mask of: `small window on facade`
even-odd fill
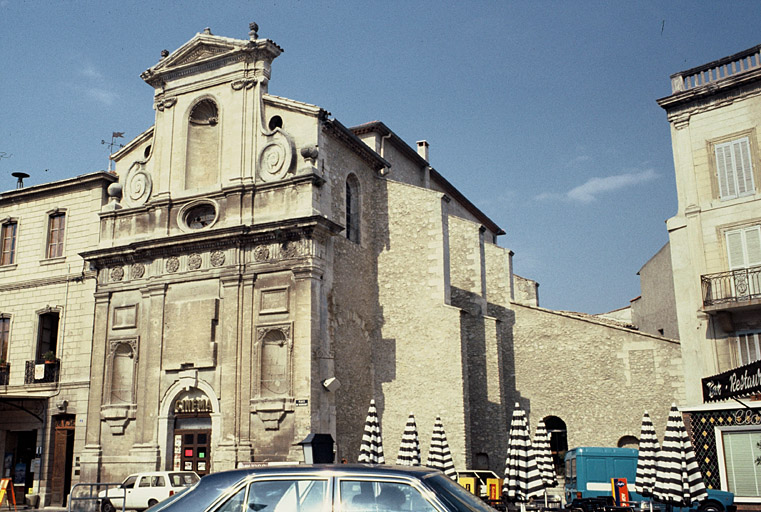
[[[352,174],[347,178],[346,185],[346,235],[349,240],[356,243],[360,244],[360,192],[358,179]]]
[[[761,265],[761,226],[753,226],[725,232],[729,267],[730,270],[742,269]]]
[[[37,350],[37,360],[45,360],[54,359],[56,355],[59,319],[59,313],[54,311],[45,313],[39,315],[38,339]]]
[[[0,362],[3,362],[7,361],[8,355],[9,335],[10,331],[10,317],[6,315],[0,315]]]
[[[754,193],[754,183],[749,140],[747,136],[722,144],[717,144],[714,148],[715,152],[717,175],[720,196],[722,200],[730,199]]]
[[[756,361],[761,360],[761,332],[754,332],[752,333],[743,333],[736,336],[735,345],[738,366],[742,366]]]
[[[10,221],[3,224],[0,233],[0,265],[9,265],[15,263],[16,240],[17,224],[15,221]]]
[[[617,444],[618,448],[629,448],[638,449],[639,445],[639,440],[633,436],[628,435],[620,438]]]
[[[49,220],[47,244],[47,258],[54,258],[63,256],[65,225],[65,213],[57,213],[50,215]]]

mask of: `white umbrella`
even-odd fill
[[[652,498],[656,474],[656,460],[660,447],[653,424],[646,410],[642,419],[637,466],[635,481],[635,491],[644,497],[648,498]]]
[[[365,425],[363,437],[358,462],[381,464],[385,463],[380,425],[374,400],[371,400]]]
[[[426,466],[440,470],[453,480],[456,480],[456,472],[441,418],[437,415],[432,435]]]
[[[525,503],[529,498],[542,496],[544,489],[544,484],[538,469],[532,446],[525,414],[517,402],[512,417],[509,435],[503,490],[507,500],[511,502],[520,502],[521,509],[525,511]]]
[[[665,433],[662,447],[658,454],[656,464],[656,477],[653,492],[656,499],[667,504],[679,506],[690,506],[693,501],[701,501],[707,497],[704,482],[697,463],[693,447],[685,428],[682,418],[675,404],[672,404]]]
[[[534,450],[537,463],[537,467],[541,476],[545,490],[544,494],[545,502],[545,506],[547,506],[547,496],[546,489],[557,486],[557,480],[551,451],[550,438],[543,420],[540,420],[537,425],[532,444]]]
[[[414,415],[410,412],[403,434],[396,462],[397,465],[417,466],[421,466],[421,459],[418,432]]]

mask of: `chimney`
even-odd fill
[[[426,140],[417,141],[417,152],[427,163],[429,160],[429,144]]]

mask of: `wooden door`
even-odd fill
[[[211,430],[205,429],[195,429],[191,430],[175,430],[175,439],[180,441],[179,468],[176,463],[173,469],[183,471],[194,471],[201,476],[208,474],[210,471],[210,444]],[[177,452],[174,457],[178,457]]]
[[[50,482],[51,482],[51,505],[58,506],[64,506],[68,495],[71,484],[71,479],[74,433],[74,416],[67,416],[54,418],[55,426],[53,442],[53,447]]]

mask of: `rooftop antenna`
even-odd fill
[[[124,137],[124,132],[112,132],[112,136],[110,144],[105,140],[101,140],[101,145],[107,145],[109,149],[109,153],[108,170],[110,173],[112,170],[112,161],[110,156],[114,151],[114,147],[119,146],[117,147],[122,148],[125,146],[122,144],[116,144],[115,139]]]
[[[11,173],[12,176],[17,178],[17,180],[16,189],[20,189],[24,187],[23,183],[23,179],[30,177],[30,175],[26,173],[22,172],[15,172]]]

